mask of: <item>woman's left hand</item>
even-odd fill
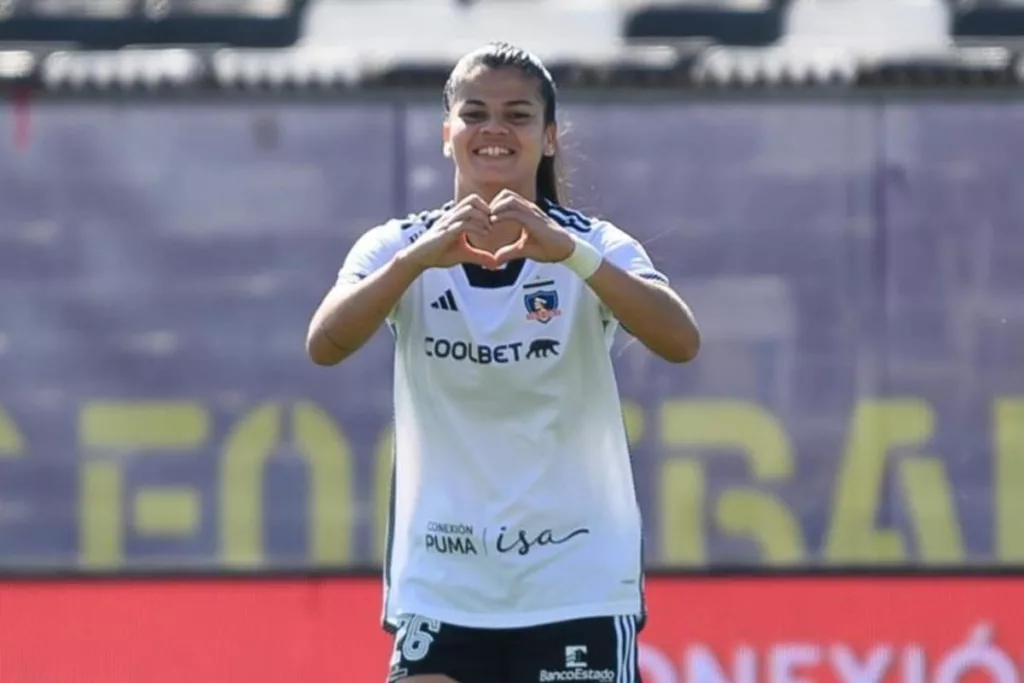
[[[569,257],[575,248],[575,244],[569,234],[546,214],[535,204],[510,190],[502,190],[490,204],[492,225],[506,221],[512,221],[522,226],[523,234],[515,243],[501,248],[494,254],[499,265],[518,258],[525,258],[538,262],[558,263]]]

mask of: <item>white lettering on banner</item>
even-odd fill
[[[672,660],[658,649],[645,643],[640,643],[638,648],[639,654],[639,663],[644,683],[679,683],[679,679]]]
[[[926,655],[925,651],[922,647],[915,645],[910,645],[904,649],[903,656],[901,659],[902,664],[903,680],[904,683],[926,683]],[[877,680],[881,680],[882,675],[880,674]]]
[[[640,663],[645,679],[653,683],[677,683],[681,680],[691,683],[818,683],[823,680],[841,683],[963,683],[983,677],[986,683],[1022,683],[1021,668],[1024,664],[1024,651],[1018,663],[995,640],[991,624],[982,623],[972,629],[963,643],[948,651],[935,653],[930,663],[924,646],[919,643],[894,644],[878,643],[859,654],[848,645],[817,643],[777,643],[765,651],[742,645],[731,649],[731,660],[724,661],[707,645],[700,642],[684,649],[679,673],[673,670],[672,660],[657,648],[644,643],[641,647]]]
[[[994,683],[1019,683],[1019,673],[1014,663],[1007,653],[992,642],[993,630],[989,624],[983,624],[976,627],[969,641],[960,648],[949,653],[943,661],[937,664],[934,683],[958,683],[963,676],[973,670],[981,670],[986,672]]]
[[[792,644],[775,649],[771,658],[771,680],[776,683],[813,683],[809,678],[803,675],[803,669],[817,665],[820,661],[821,649],[817,646],[802,644]]]
[[[851,649],[844,645],[832,646],[830,659],[840,680],[846,683],[876,683],[882,680],[890,665],[893,653],[890,646],[874,648],[862,662]]]
[[[694,646],[689,649],[686,658],[686,667],[685,680],[689,683],[757,683],[757,653],[751,648],[742,646],[736,649],[733,661],[733,669],[731,677],[727,676],[712,650],[704,646]]]

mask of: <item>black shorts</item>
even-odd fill
[[[640,683],[637,636],[638,619],[634,616],[589,618],[515,629],[486,629],[462,627],[419,616],[400,617],[394,640],[389,679],[393,683],[414,675],[441,674],[463,683]]]

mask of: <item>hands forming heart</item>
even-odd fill
[[[494,270],[514,259],[525,258],[540,262],[559,262],[568,257],[574,249],[574,242],[567,232],[543,212],[536,204],[509,190],[502,190],[489,205],[477,195],[471,195],[458,203],[438,220],[405,252],[413,261],[425,269],[435,267],[444,268],[463,263],[469,263]],[[521,227],[522,233],[515,243],[502,247],[493,253],[473,247],[467,239],[471,233],[485,238],[495,226],[505,222],[514,222]]]

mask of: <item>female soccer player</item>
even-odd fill
[[[609,348],[618,324],[668,362],[687,362],[698,354],[699,332],[691,313],[636,240],[607,221],[590,218],[560,205],[556,173],[556,92],[551,76],[535,56],[506,44],[492,44],[465,56],[455,67],[444,90],[443,150],[455,162],[454,200],[437,209],[374,227],[356,242],[310,324],[306,348],[314,363],[333,366],[358,350],[385,321],[395,336],[395,466],[385,579],[384,622],[395,635],[389,681],[409,683],[533,683],[548,681],[638,682],[637,633],[644,619],[640,516]]]

